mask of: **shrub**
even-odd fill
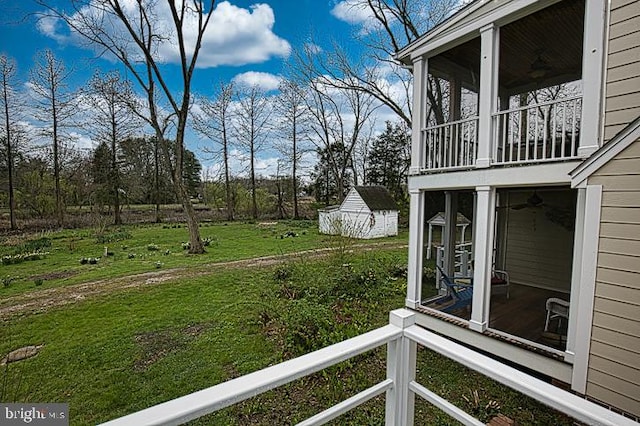
[[[43,284],[44,280],[41,278],[35,278],[34,281],[35,286],[41,286]]]
[[[147,245],[147,250],[150,251],[157,251],[161,248],[156,244],[152,243]]]
[[[17,264],[21,263],[25,261],[31,261],[40,260],[50,253],[48,252],[41,252],[37,251],[35,252],[23,253],[19,254],[3,256],[1,260],[2,264],[7,265],[13,264]]]
[[[8,288],[15,279],[15,278],[10,276],[6,276],[2,278],[2,281],[4,288]]]
[[[284,324],[285,332],[284,341],[285,349],[295,355],[300,355],[323,347],[330,341],[330,337],[333,321],[333,313],[327,306],[303,299],[299,299],[291,302],[282,319]]]
[[[34,240],[27,241],[19,245],[15,248],[14,253],[16,255],[24,253],[33,252],[38,252],[46,248],[51,247],[51,240],[46,237],[42,237]]]

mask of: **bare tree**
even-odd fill
[[[64,211],[61,181],[62,152],[65,147],[65,139],[69,136],[64,132],[72,126],[71,119],[77,112],[75,94],[69,90],[68,84],[71,74],[63,62],[57,59],[51,51],[47,49],[37,54],[35,67],[31,72],[31,88],[36,101],[35,107],[36,117],[43,125],[42,130],[43,137],[51,138],[55,188],[55,209],[58,226],[64,226]]]
[[[5,160],[7,169],[8,181],[8,190],[10,217],[10,226],[12,230],[17,229],[16,214],[16,204],[14,194],[14,155],[17,148],[18,136],[21,133],[19,127],[19,117],[22,111],[22,104],[16,92],[17,81],[16,80],[16,68],[15,61],[5,55],[0,55],[0,81],[2,92],[0,99],[0,104],[2,107],[4,121],[1,136],[4,142]]]
[[[114,221],[116,225],[122,224],[120,195],[123,190],[118,163],[119,143],[132,135],[140,125],[137,121],[137,117],[129,107],[129,101],[133,96],[130,82],[122,79],[118,72],[111,72],[104,75],[97,71],[89,82],[84,99],[88,103],[90,120],[88,126],[92,131],[95,140],[106,143],[110,146],[110,168],[109,191],[114,211]]]
[[[364,12],[370,14],[370,21],[366,23],[366,29],[359,28],[353,35],[365,48],[365,52],[359,61],[355,61],[341,46],[339,42],[334,43],[331,51],[320,53],[306,50],[303,61],[316,78],[333,87],[359,91],[370,95],[388,107],[410,127],[411,123],[411,92],[412,79],[393,59],[394,54],[400,49],[418,38],[425,32],[442,21],[462,4],[457,0],[446,0],[434,2],[421,2],[410,0],[350,0],[347,7],[352,9],[354,14],[360,15]],[[435,121],[441,123],[445,119],[442,111],[443,95],[442,80],[430,76],[426,94],[433,108],[428,112],[434,115]]]
[[[293,196],[293,215],[294,219],[299,219],[298,198],[298,174],[301,157],[307,150],[302,146],[302,142],[307,139],[309,120],[309,111],[305,103],[306,93],[302,86],[294,80],[283,80],[279,86],[280,93],[276,100],[274,107],[279,114],[281,118],[279,129],[283,134],[284,145],[278,147],[291,165],[291,176]]]
[[[243,147],[248,155],[249,159],[250,182],[251,186],[252,208],[252,216],[255,220],[258,216],[256,192],[256,155],[263,147],[263,145],[269,133],[269,120],[271,116],[272,110],[270,101],[258,87],[252,86],[253,87],[243,89],[238,92],[238,108],[234,123],[234,133],[239,145]]]
[[[183,179],[184,140],[191,103],[191,89],[193,77],[205,32],[209,24],[216,0],[153,1],[95,0],[72,0],[73,14],[58,10],[50,0],[37,0],[39,4],[44,5],[52,15],[65,21],[72,30],[80,34],[105,54],[115,57],[123,64],[145,94],[147,102],[146,121],[155,131],[157,140],[161,143],[165,159],[170,166],[176,194],[185,212],[189,231],[190,253],[204,253],[204,246],[201,239],[195,211]],[[171,45],[177,47],[180,71],[176,74],[173,68],[162,67],[163,59],[160,54],[161,48]],[[165,134],[168,115],[175,119],[175,155],[169,148]],[[181,86],[179,90],[171,90],[166,79],[169,74],[180,76]],[[157,16],[160,10],[166,10],[170,21],[166,24]],[[163,104],[170,111],[169,115],[163,114]]]
[[[218,145],[218,148],[205,148],[204,151],[217,159],[222,153],[225,188],[227,221],[234,221],[234,206],[233,195],[231,186],[230,157],[231,137],[230,139],[231,122],[233,119],[233,112],[231,108],[235,90],[232,83],[220,83],[216,98],[212,101],[207,98],[201,98],[200,102],[201,114],[194,114],[194,129],[203,136],[209,139]]]
[[[307,100],[307,106],[313,118],[311,126],[313,134],[312,141],[326,159],[329,169],[336,183],[339,201],[343,200],[345,193],[345,178],[349,170],[354,171],[353,160],[354,151],[361,138],[369,136],[368,131],[371,117],[376,108],[373,96],[363,92],[346,89],[328,88],[321,82],[315,80],[310,82],[311,93]]]

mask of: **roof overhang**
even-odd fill
[[[588,178],[634,142],[640,138],[640,116],[621,131],[610,141],[596,151],[584,162],[570,172],[571,180],[571,186],[575,188],[584,186]]]
[[[446,20],[432,29],[416,40],[398,51],[394,57],[398,61],[407,65],[412,64],[415,58],[424,56],[428,57],[436,55],[454,46],[465,42],[479,36],[481,29],[492,24],[501,26],[514,21],[556,3],[562,0],[513,0],[509,1],[491,0],[477,0],[456,13]]]

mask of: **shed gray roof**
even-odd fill
[[[382,210],[397,210],[398,208],[395,201],[387,189],[382,186],[355,186],[354,188],[371,211]]]

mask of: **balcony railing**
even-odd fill
[[[478,117],[474,117],[466,119],[452,122],[426,128],[422,130],[422,136],[426,151],[425,168],[430,170],[447,169],[466,168],[474,166],[477,155],[478,131]]]
[[[492,164],[504,164],[542,162],[576,158],[580,132],[580,121],[582,105],[582,96],[575,96],[512,109],[493,114],[493,141],[495,141]]]
[[[415,313],[404,309],[391,312],[389,325],[317,351],[220,384],[105,423],[110,426],[176,425],[193,420],[323,369],[383,345],[387,344],[387,378],[379,383],[340,403],[304,421],[299,425],[321,425],[341,415],[376,396],[386,393],[385,424],[397,426],[413,425],[414,421],[413,401],[418,395],[453,418],[467,425],[484,425],[480,421],[415,381],[415,365],[416,349],[418,344],[443,355],[570,416],[583,423],[616,426],[637,426],[636,422],[549,384],[415,325]]]

